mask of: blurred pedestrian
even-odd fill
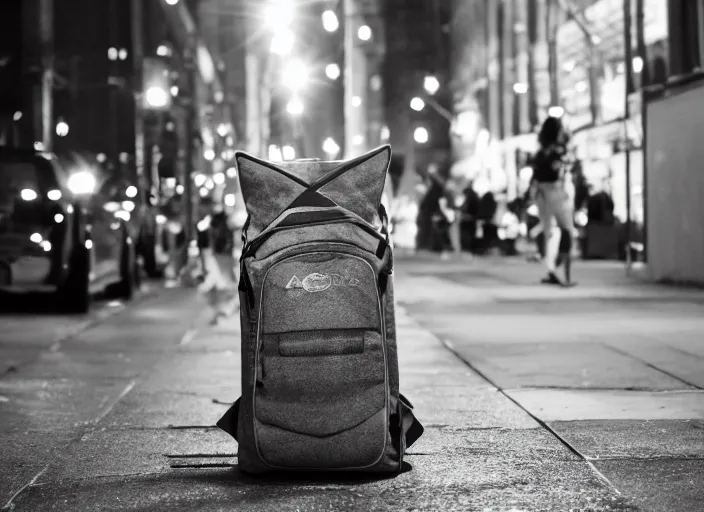
[[[202,271],[202,277],[198,286],[198,290],[205,298],[212,310],[211,324],[216,325],[220,319],[232,315],[236,306],[236,293],[227,268],[223,269],[222,262],[218,261],[214,248],[216,239],[212,224],[212,218],[209,214],[197,224],[197,241]],[[232,261],[228,257],[226,261]]]
[[[548,117],[542,126],[538,138],[540,148],[531,162],[535,184],[535,198],[539,213],[544,235],[544,260],[548,274],[540,281],[543,283],[569,286],[574,284],[571,278],[571,255],[574,224],[574,187],[570,172],[571,165],[567,145],[569,137],[560,119],[555,117]],[[556,273],[558,261],[564,266],[565,280],[561,280]]]

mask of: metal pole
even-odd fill
[[[631,224],[631,184],[630,173],[631,167],[629,142],[628,139],[628,122],[630,115],[629,95],[632,90],[633,79],[632,38],[632,0],[624,0],[623,6],[624,22],[625,78],[624,128],[625,142],[626,190],[626,271],[629,272],[631,268],[631,235],[632,231]]]
[[[642,254],[643,262],[647,263],[648,259],[647,228],[648,211],[647,196],[647,160],[646,156],[647,138],[646,132],[647,120],[647,112],[644,87],[642,86],[640,96],[641,132],[642,170],[641,187],[641,193],[643,213],[643,232],[642,236],[643,250]],[[644,64],[643,72],[647,69],[647,57],[644,33],[644,4],[643,0],[637,0],[637,19],[639,52]],[[650,75],[642,74],[644,84],[649,84],[652,78]],[[700,12],[704,11],[704,5]],[[700,21],[704,22],[704,18]]]
[[[556,106],[560,104],[559,93],[559,87],[557,69],[557,21],[553,18],[557,17],[556,0],[547,0],[546,9],[546,31],[548,47],[548,55],[549,59],[548,64],[550,83],[550,98],[551,106]]]
[[[22,5],[22,22],[23,52],[26,56],[23,71],[25,76],[31,80],[31,85],[25,86],[24,109],[27,114],[26,118],[27,134],[31,139],[30,146],[36,142],[41,142],[45,150],[51,151],[53,127],[52,96],[54,59],[53,36],[53,0],[23,0]]]
[[[108,127],[109,145],[109,159],[114,165],[115,173],[119,168],[119,147],[118,140],[119,134],[118,111],[116,100],[118,82],[116,81],[108,86],[108,106],[109,116],[107,121]],[[119,51],[120,47],[118,42],[117,29],[116,25],[117,21],[117,11],[116,0],[108,0],[109,32],[109,37],[110,45]],[[109,66],[111,78],[118,79],[118,75],[117,71],[119,67],[115,59]]]
[[[54,62],[53,0],[40,0],[40,34],[42,62],[42,82],[41,89],[42,100],[41,104],[42,116],[42,138],[46,151],[52,151],[53,129],[53,84]]]
[[[131,0],[132,48],[132,69],[134,84],[133,96],[134,100],[134,129],[135,133],[134,150],[135,171],[137,179],[140,183],[144,174],[144,148],[145,147],[143,97],[144,92],[143,73],[143,59],[144,55],[143,44],[143,4],[142,0]]]
[[[343,26],[344,68],[344,98],[343,102],[344,120],[344,157],[350,158],[353,150],[352,140],[354,136],[354,131],[352,125],[353,112],[352,111],[353,86],[354,60],[354,21],[353,17],[354,5],[354,0],[343,0],[343,16],[344,22]]]
[[[188,86],[190,97],[188,103],[187,111],[186,130],[187,134],[186,141],[186,166],[184,182],[184,192],[183,196],[184,204],[184,231],[186,246],[190,243],[193,237],[194,212],[193,203],[193,174],[196,154],[195,156],[194,148],[196,133],[197,99],[197,81],[196,72],[197,72],[195,60],[196,42],[194,35],[190,35],[185,57],[185,66],[188,79]]]

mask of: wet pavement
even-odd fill
[[[351,475],[252,478],[237,470],[236,443],[213,425],[239,393],[239,328],[234,318],[211,328],[202,302],[189,290],[171,288],[78,326],[89,319],[19,318],[0,326],[0,356],[4,358],[31,336],[32,357],[0,378],[0,442],[0,505],[9,510],[75,510],[440,511],[584,511],[619,510],[700,511],[704,502],[704,363],[704,292],[647,285],[610,266],[578,264],[574,270],[581,285],[571,290],[537,286],[541,268],[517,259],[445,261],[430,257],[399,258],[396,282],[402,393],[410,398],[427,430],[407,456],[413,469],[392,479],[372,479]],[[62,337],[59,345],[47,333]]]

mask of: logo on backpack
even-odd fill
[[[316,292],[324,291],[328,289],[332,286],[359,286],[359,280],[354,278],[348,278],[339,274],[329,274],[311,273],[302,280],[295,275],[289,281],[285,288],[288,289],[301,289],[311,293]]]

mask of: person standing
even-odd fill
[[[533,158],[531,164],[535,186],[535,198],[543,228],[544,238],[544,261],[547,268],[547,275],[541,281],[542,283],[569,286],[574,285],[571,276],[571,257],[574,222],[574,187],[571,177],[570,169],[571,165],[567,145],[569,138],[560,118],[548,117],[543,124],[538,136],[540,148]],[[556,273],[558,262],[564,266],[565,280],[561,280]]]

